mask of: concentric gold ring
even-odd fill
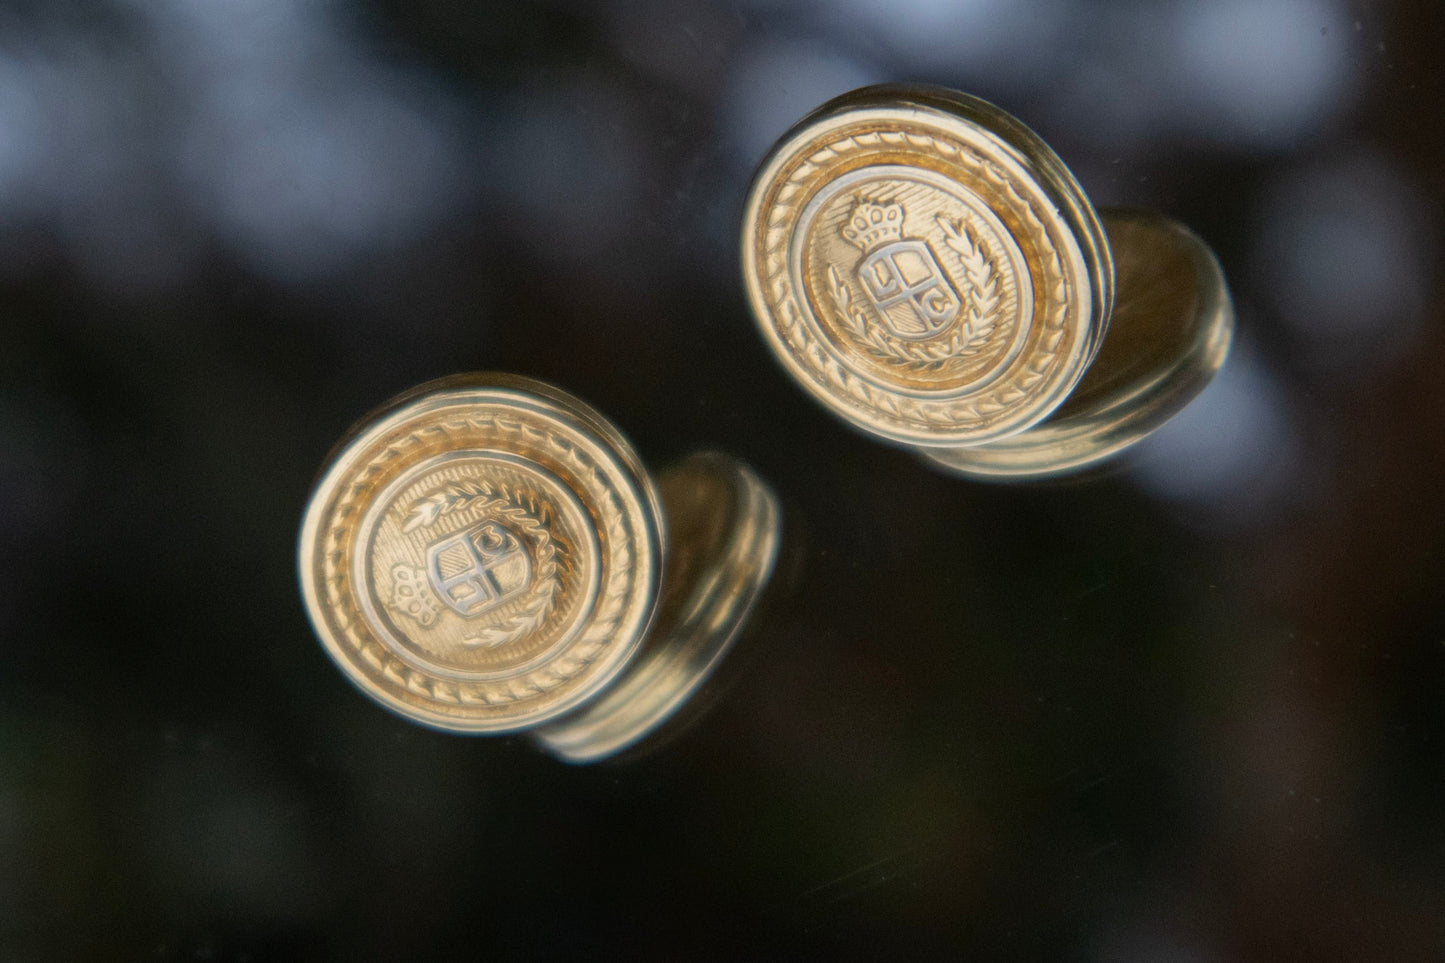
[[[1028,437],[1060,408],[1081,383],[1104,342],[1115,300],[1113,240],[1067,167],[1036,135],[998,108],[963,94],[931,88],[883,86],[856,91],[822,106],[784,136],[761,166],[749,195],[742,234],[742,265],[750,306],[768,343],[788,371],[819,401],[865,432],[924,450],[938,463],[964,473],[1014,477],[1058,473],[1088,462],[1076,452],[1026,460],[953,457],[953,451],[979,451]],[[1225,344],[1233,315],[1228,310],[1207,316],[1221,330]],[[1229,304],[1221,279],[1217,290],[1202,292],[1201,301]],[[1170,413],[1187,402],[1174,384]],[[1182,282],[1207,285],[1215,279],[1206,272]],[[1126,232],[1125,244],[1138,243],[1137,232]]]
[[[522,379],[495,376],[446,382],[384,411],[339,450],[320,480],[303,523],[299,564],[308,610],[330,655],[355,683],[383,704],[429,725],[462,731],[495,732],[524,728],[567,712],[606,685],[631,657],[649,622],[660,579],[662,550],[657,495],[629,447],[614,433],[593,430],[597,416],[576,400]]]
[[[740,512],[724,497],[684,510],[682,532],[668,545],[659,493],[627,441],[593,409],[556,388],[515,376],[479,373],[431,382],[392,401],[355,428],[330,456],[303,518],[297,564],[308,615],[327,652],[348,678],[376,702],[418,723],[462,733],[503,733],[567,720],[609,692],[605,740],[574,724],[566,744],[543,742],[572,762],[599,759],[630,745],[662,723],[702,682],[728,647],[770,576],[778,522],[774,498],[750,470],[722,454],[689,459],[681,476],[718,494],[745,490],[762,507]],[[679,598],[704,612],[703,629],[670,616]],[[659,632],[650,633],[662,599],[670,599]],[[741,552],[709,549],[718,543],[753,546]]]

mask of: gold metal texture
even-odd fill
[[[662,496],[625,438],[591,407],[555,387],[514,375],[486,373],[455,376],[421,386],[389,402],[355,426],[329,455],[305,512],[298,544],[298,570],[307,613],[327,653],[352,683],[383,706],[425,726],[462,733],[551,732],[541,743],[572,762],[598,760],[633,744],[664,722],[704,681],[731,644],[771,575],[781,525],[775,497],[752,471],[727,455],[695,455],[662,477]],[[674,518],[670,539],[664,503]]]
[[[1206,245],[1185,229],[1153,214],[1119,213],[1100,217],[1067,167],[1039,137],[1007,113],[975,97],[937,88],[885,85],[856,90],[822,106],[785,134],[761,165],[748,196],[741,238],[742,267],[750,308],[772,350],[798,382],[825,406],[866,433],[921,450],[934,464],[964,475],[999,478],[1038,478],[1078,470],[1113,455],[1168,420],[1202,389],[1225,360],[1234,318],[1222,273]]]
[[[781,519],[777,498],[750,468],[730,456],[709,452],[696,454],[660,474],[658,482],[668,521],[668,570],[652,631],[634,665],[619,681],[580,710],[557,722],[539,727],[534,736],[555,755],[578,763],[609,757],[630,746],[674,714],[706,680],[742,632],[774,569],[780,545]]]

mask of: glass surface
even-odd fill
[[[0,959],[741,959],[1426,960],[1445,954],[1445,296],[1442,266],[1445,22],[1440,3],[1355,0],[635,0],[598,2],[13,0],[0,5],[0,881]],[[876,80],[939,83],[985,97],[1029,124],[1069,163],[1096,205],[1154,208],[1189,225],[1217,251],[1240,312],[1235,352],[1206,394],[1128,458],[1084,478],[1021,487],[961,481],[852,431],[808,399],[769,354],[745,308],[736,250],[743,197],[755,164],[786,127],[831,96]],[[444,736],[394,718],[353,691],[307,627],[293,569],[295,533],[314,472],[352,421],[406,387],[456,371],[509,370],[560,384],[605,411],[656,469],[700,448],[744,458],[781,495],[788,543],[776,593],[684,729],[602,766],[560,764],[527,739]]]

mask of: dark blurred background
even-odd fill
[[[624,957],[645,960],[940,958],[1160,961],[1445,959],[1445,295],[1440,228],[1445,187],[1445,9],[1431,0],[707,0],[537,3],[425,0],[7,0],[0,11],[0,959],[351,959]],[[768,355],[744,308],[736,251],[742,198],[755,163],[785,127],[832,94],[882,79],[944,83],[991,99],[1035,128],[1071,164],[1097,204],[1153,206],[1192,225],[1218,251],[1238,301],[1240,337],[1225,372],[1200,400],[1124,464],[1081,481],[1009,488],[953,480],[849,430],[806,399]],[[555,762],[523,739],[442,736],[394,718],[356,693],[330,664],[305,623],[292,564],[298,517],[323,454],[356,417],[415,382],[473,368],[511,370],[555,381],[600,406],[656,466],[695,447],[720,446],[754,463],[785,499],[796,564],[713,711],[649,755],[582,769]]]

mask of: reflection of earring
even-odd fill
[[[476,734],[528,730],[555,754],[576,763],[600,759],[626,748],[660,725],[698,689],[741,630],[772,572],[781,530],[776,498],[746,466],[721,453],[694,454],[653,482],[624,438],[595,410],[558,389],[513,375],[462,375],[421,386],[395,399],[354,429],[330,457],[305,512],[299,543],[299,574],[308,614],[328,653],[351,681],[379,703],[410,719],[440,729]]]
[[[742,235],[743,271],[752,310],[772,349],[795,378],[822,403],[864,431],[915,448],[943,467],[972,477],[1044,478],[1094,465],[1142,438],[1182,409],[1221,368],[1231,339],[1234,317],[1223,275],[1207,246],[1184,227],[1147,212],[1096,212],[1065,165],[1037,136],[1003,111],[969,95],[933,88],[878,86],[855,91],[825,104],[786,134],[763,163],[749,194]]]

